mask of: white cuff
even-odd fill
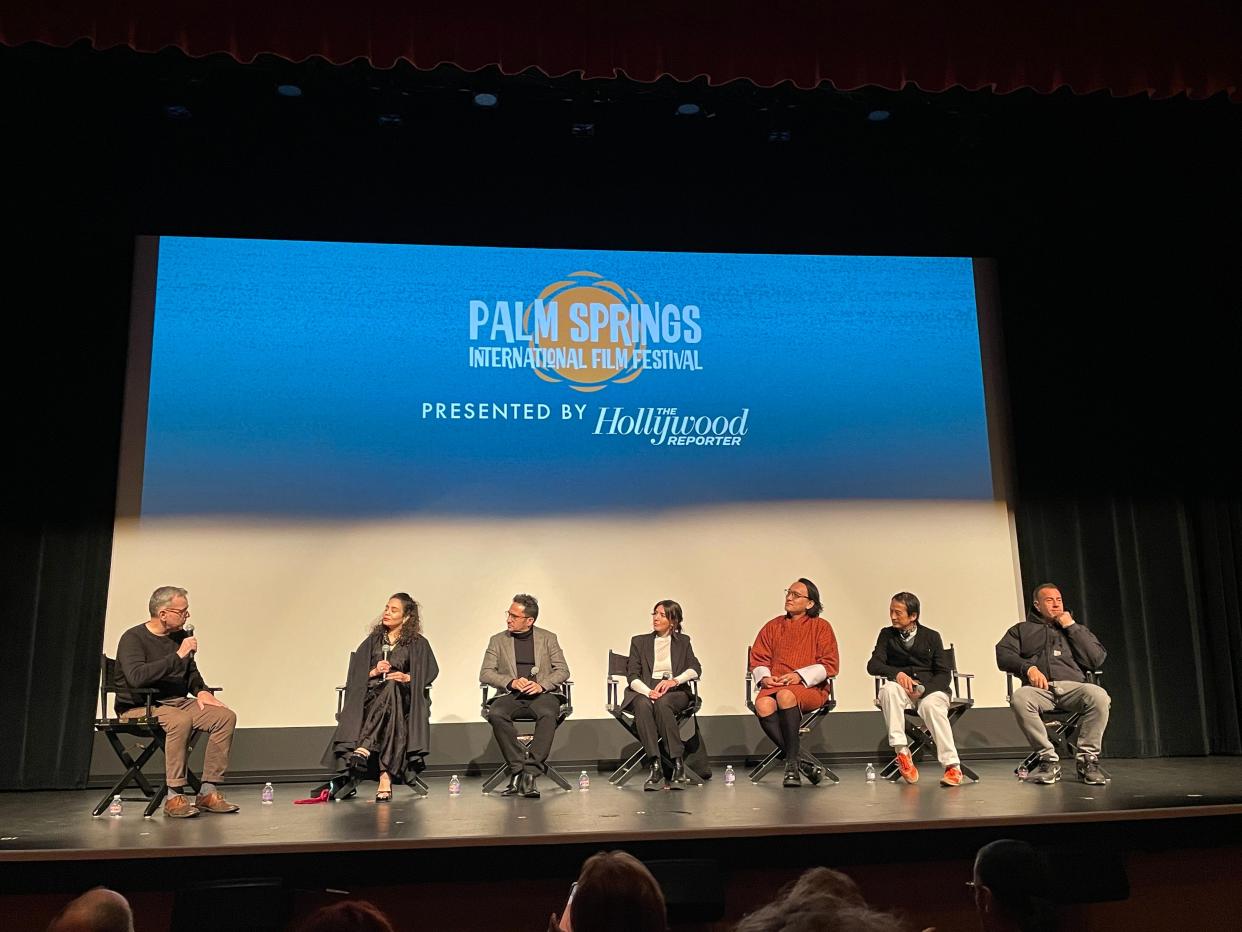
[[[648,698],[651,691],[649,687],[639,679],[636,678],[630,681],[630,688],[637,693]]]
[[[766,677],[770,677],[772,674],[770,669],[765,666],[755,666],[752,671],[752,677],[755,682],[760,682]]]
[[[803,668],[798,669],[797,671],[807,686],[816,686],[826,681],[828,677],[826,669],[823,664],[814,664]]]
[[[698,678],[699,674],[698,672],[691,668],[684,671],[673,679],[680,685],[684,685],[690,681]]]

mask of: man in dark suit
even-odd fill
[[[630,707],[651,769],[643,790],[657,791],[665,784],[657,743],[663,739],[668,755],[674,762],[669,786],[680,791],[688,782],[684,768],[684,749],[676,716],[690,705],[693,699],[688,683],[702,674],[701,664],[695,656],[689,637],[681,632],[683,613],[679,604],[671,599],[656,603],[652,613],[652,633],[632,637],[627,666],[628,687],[621,703],[622,708]]]
[[[942,786],[959,786],[962,782],[962,774],[949,719],[951,670],[940,634],[920,624],[920,601],[913,593],[899,592],[890,601],[890,626],[881,630],[867,668],[869,675],[886,678],[877,695],[876,704],[884,714],[889,734],[889,742],[896,755],[902,777],[909,783],[916,783],[920,776],[908,750],[904,719],[906,709],[915,709],[931,730],[944,773],[940,781]]]
[[[486,650],[479,676],[480,682],[502,692],[489,704],[487,717],[510,771],[510,782],[501,795],[539,798],[536,777],[546,772],[546,763],[553,741],[563,695],[559,687],[569,679],[570,673],[555,633],[534,626],[539,613],[539,604],[532,595],[517,594],[506,613],[506,631],[493,635]],[[535,723],[534,736],[529,748],[531,760],[528,765],[514,725],[514,715],[525,718],[533,715]]]

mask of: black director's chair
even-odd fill
[[[103,796],[93,811],[93,816],[100,816],[106,811],[114,796],[121,795],[124,801],[147,803],[143,816],[151,817],[164,801],[168,791],[166,780],[162,776],[157,790],[141,770],[156,753],[164,751],[166,734],[158,719],[153,714],[154,689],[123,686],[129,694],[143,698],[145,702],[144,714],[140,717],[122,718],[108,715],[109,695],[115,696],[121,685],[116,660],[101,653],[100,704],[99,717],[94,720],[94,730],[104,735],[126,771],[113,787]],[[147,741],[135,760],[120,739],[123,734]],[[197,795],[201,785],[199,777],[187,767],[187,783]],[[201,732],[194,729],[187,740],[186,754],[188,759]],[[132,784],[144,794],[140,797],[127,797],[122,795]],[[207,687],[213,695],[222,689]]]
[[[945,650],[952,677],[952,693],[947,715],[950,728],[973,706],[972,683],[975,674],[958,672],[954,645],[950,644]],[[932,733],[915,709],[905,709],[905,733],[908,739],[908,751],[914,760],[925,749],[935,750],[935,741]],[[900,771],[898,761],[895,755],[880,773],[881,778],[893,781],[900,779]],[[977,773],[959,760],[959,766],[964,776],[975,782],[980,782]],[[879,690],[885,681],[884,677],[875,677],[876,696],[878,701]],[[965,698],[962,694],[962,681],[965,681]]]
[[[619,707],[621,690],[627,685],[628,667],[628,656],[609,650],[606,705],[608,711],[614,718],[634,739],[639,740],[632,706],[623,709]],[[683,740],[690,739],[695,727],[695,716],[701,707],[702,701],[698,693],[698,679],[689,682],[693,700],[687,707],[675,715]],[[618,787],[623,786],[641,767],[645,752],[640,742],[639,748],[623,761],[609,777],[609,783]],[[666,777],[672,773],[673,762],[661,740],[659,747],[661,765]],[[683,768],[689,781],[701,786],[705,781],[683,760]]]
[[[808,749],[805,741],[799,741],[799,766],[812,784],[818,785],[824,777],[835,783],[840,783],[839,777]],[[802,714],[799,727],[799,736],[808,737],[836,705],[835,692],[835,677],[829,677],[828,682],[829,697],[820,708]],[[749,778],[752,783],[758,783],[775,767],[781,757],[781,749],[777,746],[750,771]],[[751,653],[748,647],[745,677],[746,705],[751,712],[755,712],[753,697],[754,686],[751,665]]]

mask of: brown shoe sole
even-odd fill
[[[164,809],[164,815],[168,818],[190,818],[198,815],[201,810],[196,807],[191,805],[178,809],[174,811],[167,808]]]

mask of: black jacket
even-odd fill
[[[1053,650],[1061,650],[1061,658],[1081,672],[1077,682],[1084,682],[1088,671],[1100,669],[1107,657],[1107,652],[1093,633],[1079,622],[1062,629],[1059,624],[1046,622],[1036,611],[1031,609],[1026,620],[1011,627],[996,646],[997,668],[1020,679],[1024,685],[1029,685],[1026,674],[1031,666],[1035,666],[1050,681],[1065,678],[1053,676],[1050,663]]]
[[[637,678],[652,688],[660,681],[653,677],[655,633],[651,633],[634,636],[631,641],[627,667],[627,683]],[[673,677],[691,668],[702,676],[702,667],[693,651],[690,638],[685,634],[672,633],[670,646],[670,663]],[[621,704],[621,709],[628,706],[640,695],[627,686]],[[689,693],[691,689],[687,683],[673,687]]]
[[[925,694],[940,691],[952,695],[950,683],[952,671],[939,633],[919,623],[914,637],[908,647],[904,644],[898,631],[890,626],[881,630],[867,668],[868,674],[895,680],[897,674],[903,672],[925,686]]]

